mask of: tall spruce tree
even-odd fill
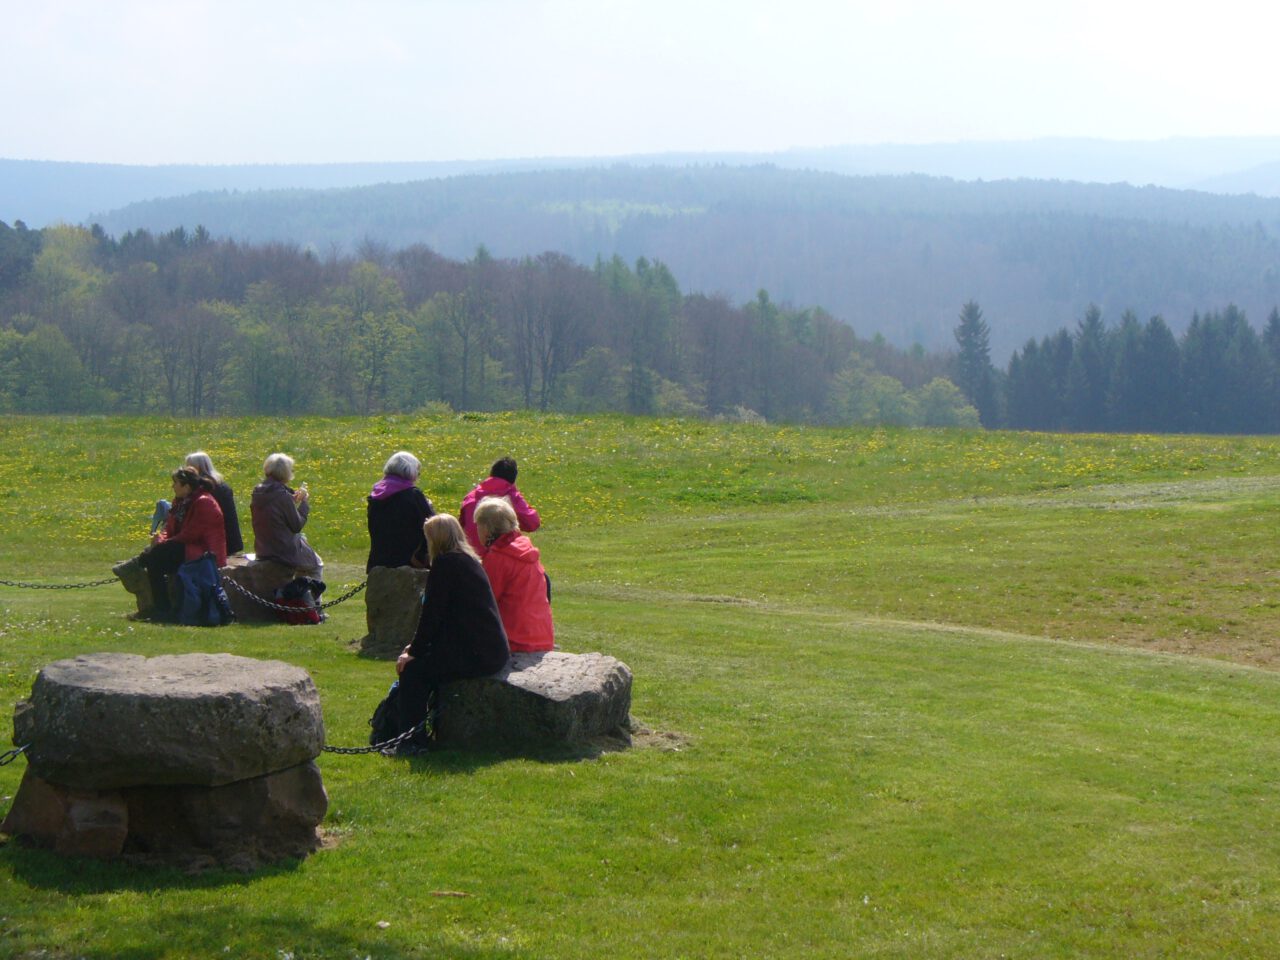
[[[963,305],[954,334],[958,349],[956,360],[955,383],[978,412],[982,425],[989,428],[997,425],[998,415],[995,372],[990,360],[989,329],[978,304],[971,300]]]
[[[1107,333],[1098,306],[1091,304],[1077,328],[1067,382],[1067,423],[1072,430],[1099,431],[1106,429],[1106,406],[1109,376]]]

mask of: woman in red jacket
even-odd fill
[[[155,619],[171,619],[172,614],[167,578],[175,574],[182,563],[198,559],[207,552],[212,553],[219,568],[226,565],[226,535],[223,514],[212,494],[212,481],[193,467],[185,466],[172,473],[174,499],[164,528],[152,538],[152,545],[137,558],[149,576],[153,600],[152,615]]]
[[[488,496],[475,509],[474,518],[481,542],[487,547],[482,561],[495,597],[512,652],[550,651],[554,645],[554,632],[548,593],[548,580],[537,548],[520,532],[515,508],[504,498]]]

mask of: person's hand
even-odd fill
[[[396,669],[397,675],[402,674],[404,669],[413,658],[407,647],[399,656],[396,662]]]
[[[305,483],[294,491],[293,497],[296,504],[300,504],[309,498],[309,492]]]

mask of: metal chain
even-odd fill
[[[371,746],[330,746],[326,744],[320,748],[327,754],[375,754],[402,744],[416,733],[426,729],[426,721],[421,721],[417,726],[409,728],[400,735]]]
[[[0,580],[0,585],[21,588],[55,590],[62,590],[81,589],[100,586],[119,582],[117,576],[112,578],[83,583],[63,584],[42,584],[5,580]]]
[[[29,743],[24,745],[11,749],[0,754],[0,767],[13,762],[19,756],[23,754],[32,744]]]
[[[275,603],[253,593],[229,576],[223,576],[223,583],[231,586],[241,594],[261,605],[274,610],[286,613],[295,614],[306,608],[302,608]],[[334,600],[318,604],[314,609],[323,610],[343,602],[365,589],[368,581],[361,583],[350,591]]]
[[[325,609],[339,604],[353,597],[365,589],[367,585],[367,581],[361,583],[347,593],[333,600],[322,603],[318,605],[319,609]]]

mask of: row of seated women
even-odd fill
[[[425,718],[435,691],[445,681],[490,675],[504,666],[511,652],[549,651],[555,645],[548,579],[538,550],[520,528],[535,530],[541,521],[515,487],[516,463],[508,457],[495,462],[489,476],[464,498],[459,518],[439,514],[416,486],[421,464],[412,454],[402,450],[389,459],[367,502],[371,548],[367,567],[412,565],[429,567],[420,618],[414,638],[397,659],[399,728],[407,731]]]
[[[173,501],[161,501],[153,525],[152,545],[126,564],[139,563],[147,572],[153,600],[150,617],[164,621],[173,617],[168,580],[176,574],[181,565],[210,553],[219,568],[226,565],[228,555],[244,551],[233,490],[214,468],[209,455],[200,451],[187,456],[185,465],[172,473]],[[292,568],[300,575],[319,577],[324,563],[307,542],[302,530],[309,514],[309,496],[305,484],[295,490],[287,485],[293,479],[294,461],[283,453],[272,454],[264,461],[264,478],[254,489],[250,504],[257,557],[277,561]]]

